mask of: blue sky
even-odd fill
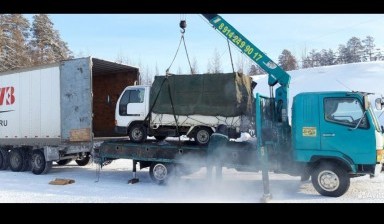
[[[67,42],[75,57],[89,55],[102,59],[115,61],[119,55],[129,59],[130,64],[143,67],[154,73],[156,64],[161,76],[172,61],[180,39],[180,31],[179,24],[181,16],[186,18],[187,24],[185,37],[189,55],[191,59],[195,58],[198,65],[198,71],[202,73],[206,72],[208,60],[213,57],[215,49],[219,51],[224,72],[231,72],[230,59],[226,39],[213,29],[201,15],[197,14],[82,14],[50,14],[55,29],[59,30],[63,40]],[[276,62],[283,49],[288,49],[299,59],[306,50],[317,49],[330,48],[336,51],[339,44],[345,44],[353,36],[363,39],[368,35],[374,36],[376,47],[384,49],[384,14],[222,14],[221,16],[225,19],[254,44]],[[188,64],[183,47],[171,68],[171,72],[177,72],[180,68],[183,73],[188,73]],[[241,59],[241,55],[235,46],[231,46],[235,65]],[[26,17],[31,18],[32,14]]]

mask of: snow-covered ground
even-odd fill
[[[140,180],[137,184],[128,184],[128,180],[132,177],[132,160],[119,159],[101,169],[99,181],[96,174],[97,166],[93,164],[85,167],[79,167],[73,162],[66,166],[54,166],[50,173],[43,175],[34,175],[29,172],[16,173],[9,170],[0,172],[0,203],[70,203],[74,202],[81,203],[165,203],[258,203],[263,194],[263,184],[261,178],[261,173],[243,172],[238,172],[233,169],[223,169],[223,179],[219,182],[205,180],[206,171],[204,167],[194,174],[171,181],[168,185],[158,185],[152,182],[149,176],[147,168],[139,171],[137,175]],[[344,195],[338,198],[330,198],[319,195],[313,187],[310,181],[301,182],[299,178],[281,174],[270,173],[270,190],[273,197],[271,203],[277,202],[282,203],[288,202],[301,203],[333,203],[360,202],[365,203],[384,202],[384,174],[372,180],[367,176],[352,179],[349,191]],[[52,185],[48,183],[56,178],[67,178],[75,180],[75,183],[67,185]]]
[[[132,160],[117,160],[102,169],[99,180],[97,176],[97,166],[93,164],[85,167],[79,167],[73,162],[66,166],[55,166],[47,175],[34,175],[30,172],[15,173],[8,170],[0,172],[0,202],[4,203],[9,202],[25,203],[54,202],[90,202],[105,203],[116,202],[121,203],[154,202],[166,203],[181,202],[195,203],[200,202],[233,202],[254,203],[259,201],[263,194],[263,184],[261,180],[261,173],[239,172],[232,169],[224,169],[222,182],[212,182],[205,179],[205,167],[193,174],[179,178],[164,186],[159,186],[152,182],[148,174],[148,168],[138,171],[139,183],[135,184],[126,184],[132,176]],[[384,62],[368,62],[363,63],[331,66],[307,69],[289,72],[293,78],[290,87],[290,98],[300,92],[336,90],[357,90],[382,94],[384,90]],[[313,187],[310,181],[300,182],[299,178],[281,174],[270,173],[270,185],[273,198],[271,202],[339,203],[348,202],[384,202],[384,173],[372,180],[367,176],[352,179],[349,191],[344,195],[338,198],[330,198],[319,195]],[[256,90],[268,96],[269,92],[265,76],[258,76]],[[56,178],[67,178],[75,180],[75,183],[67,185],[53,185],[47,184]],[[384,115],[379,119],[384,125]]]

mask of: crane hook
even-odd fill
[[[186,20],[181,20],[179,25],[182,30],[181,31],[182,35],[183,34],[185,33],[185,29],[187,25],[186,22]]]

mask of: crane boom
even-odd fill
[[[236,46],[246,55],[252,60],[260,66],[264,71],[268,73],[268,85],[272,87],[278,83],[281,85],[275,90],[276,114],[279,122],[288,123],[287,115],[288,99],[288,90],[291,76],[279,66],[258,48],[253,44],[231,25],[224,19],[220,16],[216,14],[202,14],[213,26]]]

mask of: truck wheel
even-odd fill
[[[32,164],[32,173],[37,174],[35,175],[43,174],[47,173],[51,168],[52,166],[52,161],[46,161],[45,158],[44,153],[42,150],[38,149],[33,151],[32,156],[31,162]]]
[[[337,197],[341,196],[349,189],[350,183],[350,179],[347,171],[341,167],[335,164],[329,163],[325,163],[321,165],[315,169],[311,177],[312,183],[317,192],[324,196]]]
[[[156,140],[161,141],[165,140],[166,138],[166,136],[154,136]]]
[[[20,149],[21,153],[22,151],[23,157],[23,165],[21,171],[27,171],[31,170],[31,157],[30,150],[26,149]]]
[[[73,160],[71,159],[65,159],[61,160],[56,162],[56,163],[61,166],[63,166],[68,164]]]
[[[200,145],[204,145],[208,144],[208,143],[210,139],[211,133],[212,135],[212,130],[210,128],[204,127],[200,127],[195,133],[194,138],[196,142]]]
[[[147,134],[145,128],[142,124],[134,124],[130,129],[128,134],[131,141],[136,143],[140,143],[145,141],[147,137]]]
[[[0,149],[0,170],[6,170],[8,168],[9,162],[9,154],[8,150],[4,149]]]
[[[160,184],[158,185],[164,184],[168,181],[170,176],[172,172],[172,165],[165,163],[161,163],[155,162],[151,164],[149,172],[151,178],[155,183]]]
[[[10,169],[14,172],[18,172],[22,171],[24,162],[24,155],[23,151],[19,148],[14,148],[10,151],[9,158],[9,163]]]
[[[92,161],[89,153],[87,153],[83,158],[75,160],[75,161],[77,164],[77,165],[81,166],[85,166],[90,164]]]

